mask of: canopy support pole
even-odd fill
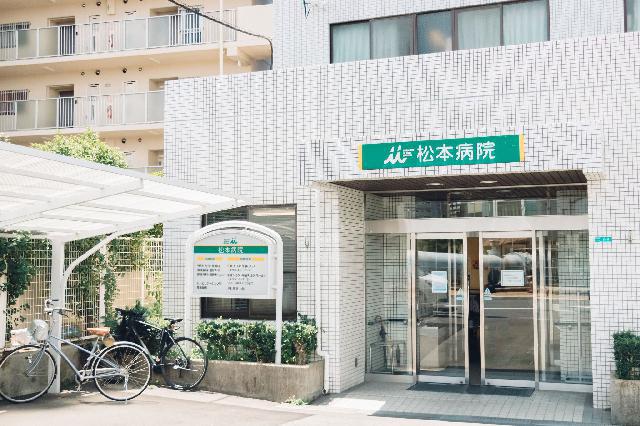
[[[129,230],[112,233],[102,240],[72,262],[66,269],[64,268],[65,258],[65,242],[60,240],[52,240],[51,292],[50,299],[59,301],[55,305],[64,307],[66,299],[65,300],[66,285],[71,274],[76,267],[90,256],[105,246],[114,239],[131,232],[133,232]],[[59,314],[53,314],[51,324],[52,329],[51,333],[54,338],[56,348],[61,349],[60,340],[56,340],[62,338],[62,316]],[[60,356],[54,351],[53,355],[57,365],[56,372],[56,378],[49,392],[57,394],[60,393]]]
[[[61,306],[64,306],[66,281],[64,277],[65,247],[65,242],[60,240],[51,240],[52,251],[51,278],[50,299],[60,301]],[[58,339],[62,338],[62,315],[53,314],[51,318],[51,334],[54,339],[53,345],[58,349],[61,349],[61,345]],[[54,350],[52,354],[56,363],[56,370],[54,382],[48,393],[60,394],[60,390],[61,376],[60,378],[61,366],[60,364],[61,360],[59,354]]]

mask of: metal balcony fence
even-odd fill
[[[0,61],[111,52],[139,49],[194,45],[219,42],[220,34],[220,25],[192,13],[180,13],[180,14],[116,21],[55,26],[42,28],[0,31]],[[223,26],[223,42],[236,41],[236,32]],[[235,25],[236,17],[235,10],[224,10],[222,19],[226,22]],[[211,16],[219,18],[220,12],[207,12]]]
[[[159,122],[163,121],[164,107],[164,91],[150,91],[138,93],[77,97],[64,97],[36,100],[28,100],[0,102],[0,132],[43,129],[56,129],[78,127],[98,127],[116,125],[126,125]]]

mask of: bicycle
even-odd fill
[[[154,371],[160,371],[167,385],[172,388],[185,391],[192,390],[201,383],[205,376],[208,366],[208,360],[205,351],[197,341],[186,337],[180,337],[174,338],[174,333],[178,328],[177,324],[183,319],[164,318],[165,321],[169,321],[169,325],[161,328],[143,321],[142,317],[135,311],[118,308],[114,309],[122,316],[122,320],[116,331],[116,338],[137,343],[146,351]],[[150,331],[156,335],[160,334],[159,338],[155,337],[153,343],[158,345],[157,350],[151,351],[145,341],[139,334],[143,331],[140,327],[147,327],[146,332]]]
[[[129,401],[140,395],[148,386],[151,376],[151,365],[142,347],[130,342],[120,342],[111,344],[108,337],[110,329],[106,328],[87,328],[88,332],[106,341],[106,346],[101,349],[97,338],[94,342],[92,348],[88,350],[65,339],[61,339],[51,335],[49,325],[44,320],[34,320],[31,328],[34,342],[20,346],[13,350],[0,361],[0,396],[6,400],[15,403],[24,403],[34,401],[48,391],[55,380],[57,372],[56,362],[49,349],[53,349],[73,371],[78,384],[93,380],[99,392],[107,398],[116,401]],[[69,345],[82,352],[88,354],[88,359],[79,370],[65,353],[54,344],[59,342]],[[50,321],[53,314],[66,316],[64,312],[72,310],[61,307],[53,307],[53,303],[59,300],[45,300],[45,309]]]

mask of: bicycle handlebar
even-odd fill
[[[44,312],[48,313],[50,314],[54,312],[58,312],[59,314],[64,315],[63,312],[70,312],[73,310],[68,308],[60,307],[55,307],[53,306],[53,302],[57,302],[60,300],[58,299],[48,299],[46,300],[45,301],[45,307]]]

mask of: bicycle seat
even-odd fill
[[[169,321],[171,325],[182,321],[184,320],[181,318],[164,318],[165,321]]]
[[[95,328],[87,328],[86,330],[89,334],[103,337],[111,333],[109,332],[111,331],[109,327],[97,327]]]

